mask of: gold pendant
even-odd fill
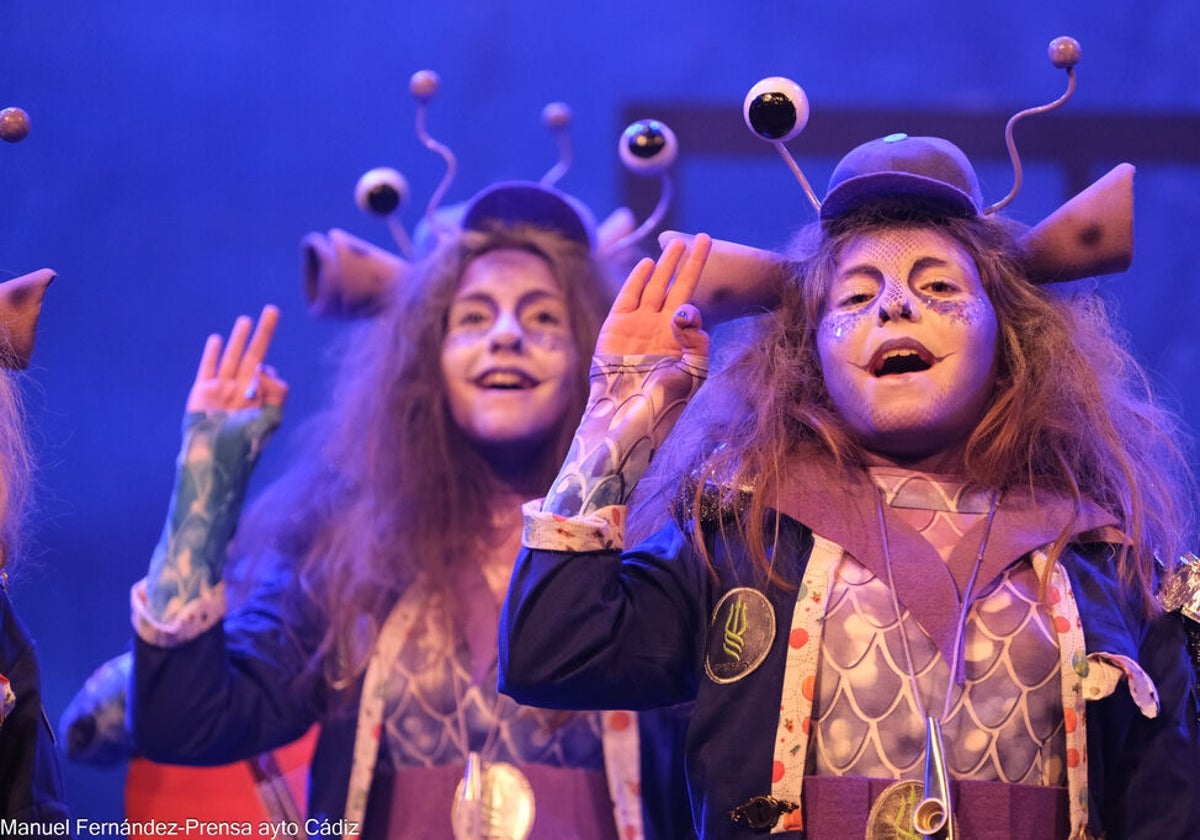
[[[914,780],[897,782],[887,787],[876,799],[872,805],[867,819],[866,840],[925,840],[914,828],[912,817],[915,809],[924,797],[923,784]]]
[[[464,777],[457,786],[451,816],[455,840],[528,840],[535,816],[534,795],[530,783],[519,769],[505,762],[483,762],[477,752],[472,751],[468,756]]]

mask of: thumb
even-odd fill
[[[691,303],[679,306],[672,319],[672,331],[675,338],[686,356],[707,356],[709,349],[709,337],[702,327],[702,319],[699,309]]]

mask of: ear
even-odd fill
[[[380,308],[386,295],[395,283],[403,281],[411,271],[411,264],[400,257],[339,229],[332,229],[327,234],[311,233],[304,237],[301,243],[304,292],[311,312],[319,317],[355,319],[374,315]]]
[[[0,283],[0,331],[4,332],[0,339],[0,366],[11,369],[25,369],[29,364],[33,350],[37,325],[45,292],[56,276],[50,268],[40,270]]]
[[[1063,205],[1046,219],[1031,229],[1021,238],[1027,275],[1033,283],[1055,283],[1124,271],[1131,265],[1133,253],[1133,200],[1132,185],[1135,169],[1131,164],[1122,163]]]
[[[692,301],[700,310],[705,326],[744,316],[759,313],[779,305],[783,284],[788,276],[788,261],[780,254],[724,240],[713,239],[709,256],[700,276]],[[674,239],[681,239],[690,244],[693,235],[672,231],[666,231],[659,235],[660,248]]]

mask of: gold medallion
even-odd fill
[[[923,840],[947,836],[946,826],[938,833],[927,835],[919,833],[914,824],[914,812],[926,797],[924,783],[914,780],[895,782],[886,788],[875,800],[869,812],[865,836],[867,840]],[[955,820],[954,829],[957,836],[957,824]]]
[[[451,816],[455,840],[527,840],[533,825],[535,814],[534,795],[529,781],[517,767],[505,762],[482,762],[476,752],[469,754],[464,776],[457,786]]]
[[[924,797],[924,785],[916,781],[900,781],[889,786],[875,799],[867,818],[866,840],[924,840],[923,836],[918,833],[913,825],[912,816],[914,810]]]

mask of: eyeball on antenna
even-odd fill
[[[1081,47],[1078,41],[1068,36],[1061,36],[1052,40],[1048,48],[1048,54],[1053,66],[1059,69],[1072,69],[1081,59]]]
[[[743,114],[746,124],[755,135],[774,146],[801,186],[813,207],[819,212],[821,203],[799,166],[784,144],[802,132],[806,126],[810,112],[807,96],[799,85],[786,77],[775,76],[762,79],[751,88],[744,99]]]
[[[0,139],[12,143],[18,142],[28,135],[30,128],[30,122],[28,114],[22,109],[18,107],[7,107],[0,111]]]
[[[542,113],[542,121],[545,126],[552,131],[557,131],[566,128],[570,123],[572,116],[570,108],[566,103],[560,102],[551,102],[544,107]]]
[[[801,133],[807,124],[810,112],[808,100],[804,90],[795,82],[785,77],[776,76],[763,79],[754,85],[746,95],[743,105],[743,116],[748,127],[760,138],[773,142],[786,142]]]
[[[679,144],[674,132],[665,123],[652,119],[634,121],[623,132],[618,143],[618,151],[621,162],[629,171],[639,175],[657,177],[660,183],[660,195],[655,207],[647,218],[635,229],[617,239],[606,244],[603,253],[614,254],[645,239],[661,222],[669,208],[673,195],[673,185],[669,170],[678,156]]]
[[[1067,86],[1065,92],[1055,100],[1046,104],[1025,109],[1013,115],[1008,121],[1005,128],[1005,142],[1014,172],[1014,182],[1012,188],[1005,197],[984,209],[984,215],[990,215],[1002,209],[1012,202],[1020,190],[1023,182],[1023,170],[1014,137],[1014,127],[1021,120],[1029,116],[1049,112],[1065,104],[1072,96],[1076,87],[1075,66],[1081,58],[1081,48],[1079,42],[1068,36],[1061,36],[1052,40],[1048,48],[1048,55],[1055,68],[1065,70],[1067,77]]]
[[[409,196],[409,185],[402,174],[390,167],[378,167],[368,171],[361,176],[355,187],[355,200],[360,209],[369,214],[384,217],[391,215],[401,207]]]
[[[410,93],[421,102],[427,101],[437,93],[440,86],[440,78],[437,73],[431,70],[421,70],[414,73],[410,80]]]
[[[678,142],[672,130],[665,124],[656,120],[649,119],[636,121],[627,127],[620,138],[619,153],[621,161],[630,171],[643,175],[654,175],[663,172],[673,164],[678,154]]]
[[[551,102],[544,107],[541,115],[542,123],[556,138],[559,152],[558,159],[542,178],[540,182],[543,186],[552,187],[566,174],[572,163],[573,153],[568,130],[572,116],[569,106],[562,102]]]

